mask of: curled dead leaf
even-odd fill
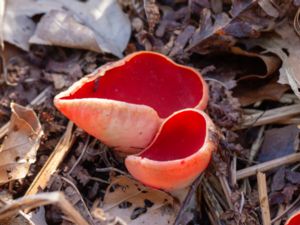
[[[7,136],[2,145],[0,149],[0,184],[8,182],[12,180],[24,178],[27,174],[29,170],[30,165],[36,161],[36,153],[39,147],[40,142],[43,132],[41,125],[35,113],[32,109],[24,107],[20,105],[12,103],[11,105],[12,113],[9,129]]]

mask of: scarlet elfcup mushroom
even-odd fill
[[[300,211],[297,212],[290,217],[285,224],[286,225],[300,225]]]
[[[159,128],[162,121],[176,111],[186,108],[205,109],[208,99],[208,91],[207,86],[201,75],[197,71],[192,68],[180,65],[175,63],[163,55],[154,52],[142,51],[130,55],[119,61],[105,65],[99,68],[96,73],[83,78],[74,84],[67,90],[57,95],[54,100],[55,106],[66,116],[77,125],[106,144],[127,153],[135,153],[146,147],[151,141]]]
[[[186,187],[193,182],[198,175],[207,167],[210,161],[212,153],[217,147],[216,132],[215,127],[212,121],[204,112],[193,109],[184,109],[173,114],[164,121],[152,143],[143,151],[137,155],[130,155],[126,157],[125,164],[129,172],[138,180],[147,185],[169,191],[179,189]]]

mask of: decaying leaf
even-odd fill
[[[192,37],[189,45],[186,50],[191,50],[202,54],[206,54],[214,50],[226,50],[235,44],[235,39],[228,35],[223,34],[223,28],[230,23],[230,18],[226,13],[222,13],[217,15],[213,17],[210,10],[205,8],[202,12],[201,16],[201,20],[200,27],[196,31]],[[212,42],[214,43],[212,46]]]
[[[264,140],[258,156],[258,160],[261,162],[269,161],[270,160],[290,154],[295,152],[296,149],[298,149],[299,141],[298,134],[299,136],[299,130],[296,125],[290,125],[280,128],[276,128],[270,129],[266,131]]]
[[[33,110],[13,103],[11,105],[12,113],[9,130],[7,136],[2,145],[0,149],[0,184],[8,182],[12,180],[24,178],[27,175],[30,165],[36,161],[36,153],[40,144],[40,140],[43,134],[42,128],[40,123],[36,115]]]
[[[178,211],[178,206],[175,202],[172,196],[166,193],[159,190],[149,188],[144,186],[138,182],[131,179],[125,176],[120,176],[113,180],[107,189],[104,199],[104,206],[103,204],[104,211],[113,217],[119,217],[129,225],[149,224],[153,225],[158,224],[171,224],[175,221],[176,215]]]
[[[290,89],[288,85],[284,85],[277,83],[277,79],[271,79],[271,80],[267,82],[263,80],[251,81],[252,82],[246,81],[240,82],[234,90],[234,96],[239,98],[239,102],[240,102],[242,106],[247,106],[256,102],[264,100],[269,100],[278,101],[286,91]]]
[[[273,74],[280,66],[281,65],[281,61],[277,56],[271,55],[267,55],[261,54],[254,52],[246,51],[238,47],[233,47],[229,50],[234,54],[240,56],[244,56],[246,57],[259,59],[263,62],[265,67],[264,72],[266,73],[262,74],[247,74],[237,79],[240,80],[244,80],[250,78],[264,78],[268,76]]]
[[[284,23],[274,31],[278,34],[274,35],[260,38],[257,40],[249,42],[247,44],[260,46],[270,52],[274,53],[280,57],[282,61],[282,66],[279,71],[280,71],[280,78],[278,82],[282,84],[289,84],[296,95],[300,98],[300,93],[298,89],[300,88],[300,73],[299,75],[300,67],[299,61],[300,55],[300,39],[295,32],[292,26],[287,23]]]
[[[271,7],[273,1],[264,0],[259,1],[249,0],[244,1],[238,0],[234,0],[232,3],[232,7],[229,15],[223,12],[218,14],[212,14],[210,10],[206,8],[203,9],[201,13],[201,19],[199,27],[191,39],[190,43],[186,50],[190,50],[202,54],[206,54],[213,51],[220,50],[227,50],[236,43],[236,38],[257,38],[261,32],[270,30],[274,28],[276,19],[283,16],[287,11],[291,3],[291,0],[283,1],[281,7]]]
[[[34,15],[44,13],[56,8],[61,8],[61,5],[59,3],[52,1],[46,1],[24,0],[10,0],[6,2],[5,13],[3,27],[3,32],[4,40],[26,51],[30,50],[29,49],[29,39],[33,34],[37,25],[34,22],[30,17]]]
[[[130,21],[121,9],[116,0],[105,0],[107,1],[90,0],[85,2],[70,0],[55,0],[55,2],[62,4],[65,10],[54,10],[43,16],[35,32],[34,36],[30,38],[30,43],[40,44],[55,45],[73,48],[77,48],[90,50],[98,52],[106,52],[111,53],[119,57],[122,57],[122,53],[126,47],[130,37],[131,31]]]

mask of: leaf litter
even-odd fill
[[[297,16],[297,1],[224,1],[212,0],[170,1],[166,0],[148,1],[95,1],[40,1],[26,0],[26,4],[20,4],[17,0],[5,1],[3,38],[5,47],[1,55],[2,59],[0,81],[0,136],[2,149],[10,134],[9,116],[14,115],[10,107],[11,102],[27,105],[35,111],[45,134],[39,138],[39,146],[34,146],[36,159],[32,159],[20,177],[0,186],[9,192],[10,198],[4,198],[4,193],[0,193],[1,204],[0,212],[11,219],[23,217],[33,221],[38,217],[38,223],[59,224],[137,224],[141,221],[150,224],[209,224],[262,224],[263,220],[270,219],[278,225],[283,224],[287,218],[296,211],[299,200],[297,196],[300,190],[299,177],[299,132],[297,127],[300,123],[297,72],[297,45],[299,38],[292,25]],[[122,158],[100,142],[90,137],[80,129],[67,124],[67,120],[53,108],[52,98],[55,94],[98,67],[130,53],[144,49],[161,52],[173,58],[176,62],[191,66],[202,72],[209,85],[210,97],[208,113],[220,129],[221,141],[209,168],[188,193],[166,193],[140,184],[128,177]],[[254,178],[258,170],[266,175],[266,186]],[[259,197],[269,199],[269,206],[260,205]],[[50,204],[42,210],[30,212],[29,208],[41,207],[45,203]],[[8,43],[16,46],[24,51],[14,51]],[[270,218],[266,218],[262,212],[270,211]],[[91,11],[98,6],[104,11]],[[57,21],[62,27],[55,27]],[[108,15],[111,20],[104,22]],[[29,29],[22,29],[28,25]],[[60,190],[64,195],[58,194]]]

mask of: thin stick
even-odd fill
[[[243,121],[239,126],[237,129],[243,129],[245,128],[257,126],[269,124],[284,120],[295,115],[300,114],[300,104],[293,104],[295,105],[286,106],[273,109],[265,111],[261,113],[255,113],[251,115],[244,116]]]
[[[20,210],[25,210],[29,211],[34,208],[46,205],[53,204],[57,204],[68,217],[71,218],[74,223],[82,225],[89,225],[79,212],[75,209],[72,205],[65,197],[63,193],[57,192],[52,192],[50,193],[42,193],[34,195],[26,196],[19,199],[14,200],[6,205],[2,208],[0,210],[0,219],[8,218],[11,217],[16,214]]]
[[[258,190],[259,196],[260,205],[262,217],[263,224],[266,225],[270,225],[271,223],[269,207],[268,196],[267,191],[266,176],[264,173],[258,172],[257,175]]]
[[[290,205],[278,216],[277,215],[274,219],[273,218],[271,222],[273,223],[278,220],[291,210],[293,208],[300,202],[300,196],[298,196],[298,198]]]
[[[68,179],[62,176],[57,176],[67,183],[73,188],[80,198],[81,202],[82,202],[83,206],[85,209],[87,213],[90,218],[90,220],[92,223],[94,225],[94,221],[92,216],[82,196],[78,189],[74,183]]]
[[[73,138],[72,133],[73,123],[69,122],[65,133],[59,141],[51,155],[49,157],[42,169],[41,169],[28,189],[25,195],[32,195],[37,193],[40,189],[44,189],[47,185],[47,184],[50,179],[51,175],[55,172],[67,153],[71,146],[73,142]]]
[[[300,153],[296,153],[292,154],[282,157],[269,161],[253,166],[237,171],[237,180],[243,179],[254,175],[258,172],[265,172],[272,169],[279,167],[283,165],[294,163],[299,161],[300,159]]]
[[[73,171],[77,165],[78,165],[85,153],[88,147],[89,139],[90,139],[89,136],[88,137],[82,150],[80,155],[77,159],[75,163],[74,163],[72,167],[67,173],[68,176],[70,176],[70,175]]]
[[[218,176],[221,186],[225,195],[226,200],[228,205],[230,209],[234,209],[231,199],[232,192],[229,187],[227,179],[226,180],[225,176],[221,175],[219,176]]]
[[[188,205],[192,197],[195,193],[197,188],[201,182],[203,178],[203,173],[198,176],[198,177],[193,183],[191,186],[191,187],[178,213],[176,219],[174,223],[174,225],[178,225],[182,222],[181,220],[183,215],[185,211],[186,206]]]

